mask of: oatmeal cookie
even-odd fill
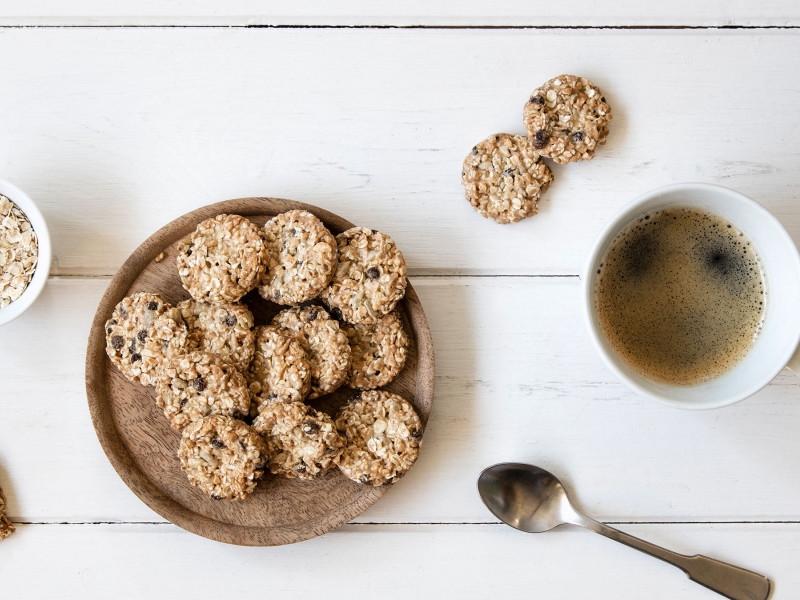
[[[195,351],[166,360],[159,371],[156,382],[157,404],[163,411],[173,429],[181,430],[190,423],[210,415],[221,415],[237,418],[249,415],[250,399],[245,378],[235,367],[224,361],[222,357],[208,352]]]
[[[339,461],[339,467],[348,478],[367,485],[378,486],[396,481],[409,470],[419,455],[423,432],[422,424],[412,405],[398,395],[381,391],[366,391],[340,410],[335,420],[336,428],[345,439],[345,449]]]
[[[495,134],[476,145],[465,159],[462,168],[462,184],[468,201],[480,214],[501,224],[514,223],[538,213],[538,203],[542,193],[546,191],[553,179],[553,174],[525,135]]]
[[[607,103],[600,90],[585,78],[564,74],[549,81],[534,91],[524,108],[523,115],[524,123],[533,145],[542,155],[562,164],[592,159],[598,145],[604,144],[609,133],[608,122],[612,119],[611,108]]]
[[[259,435],[243,421],[220,415],[212,415],[192,423],[184,429],[178,452],[182,469],[187,475],[190,482],[214,499],[245,499],[254,490],[266,467],[266,445]]]
[[[267,447],[267,454],[270,471],[274,474],[280,474],[289,478],[310,479],[318,477],[336,463],[344,448],[344,443],[329,416],[304,404],[295,402],[287,403],[273,400],[267,402],[253,423],[253,428],[262,435]]]
[[[311,372],[311,385],[309,398],[313,399],[334,391],[346,380],[351,358],[351,350],[345,334],[340,328],[338,321],[334,320],[323,308],[316,306],[303,306],[283,310],[274,317],[272,325],[291,331],[307,353]]]
[[[302,402],[309,393],[311,378],[311,367],[304,348],[291,332],[282,330],[275,326],[256,327],[255,334],[255,354],[251,363],[245,373],[252,402],[250,412],[251,417],[257,416],[263,403],[269,400],[275,400],[283,402]]]
[[[381,317],[376,324],[343,324],[342,328],[348,337],[352,354],[351,364],[346,384],[357,389],[372,389],[386,385],[393,380],[402,369],[405,363],[409,341],[400,318],[393,312]]]
[[[6,513],[6,501],[2,490],[0,487],[0,541],[1,541],[11,535],[15,530],[15,526],[8,519]]]
[[[350,323],[375,323],[381,316],[390,312],[404,295],[407,283],[405,262],[402,254],[389,236],[370,229],[355,227],[336,236],[338,251],[338,266],[331,284],[319,295],[336,318],[341,318]]]
[[[4,196],[0,195],[0,308],[4,308],[21,297],[31,280],[36,269],[38,261],[38,240],[30,222],[27,217],[17,205]]]
[[[328,285],[335,271],[337,260],[336,240],[319,219],[307,211],[299,210],[292,210],[276,216],[265,224],[263,234],[268,257],[267,271],[258,288],[259,293],[263,298],[282,305],[294,305],[313,299]]]
[[[243,372],[249,365],[254,353],[254,334],[252,330],[254,323],[253,314],[244,304],[230,303],[211,304],[188,299],[177,305],[187,326],[190,347],[217,354]]]
[[[235,302],[256,286],[265,271],[267,260],[266,250],[258,227],[243,216],[222,214],[201,222],[193,233],[179,242],[177,264],[183,287],[198,301],[217,303],[226,301]]]
[[[154,385],[157,371],[164,361],[185,351],[188,345],[187,329],[179,310],[171,306],[158,294],[141,292],[125,298],[115,307],[111,318],[105,323],[106,341],[106,351],[113,364],[132,382],[147,385]]]

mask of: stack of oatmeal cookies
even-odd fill
[[[120,301],[106,325],[107,353],[114,365],[132,382],[155,387],[156,401],[172,428],[182,433],[177,457],[190,482],[214,499],[243,499],[252,493],[265,471],[291,478],[314,479],[337,467],[352,480],[372,487],[391,483],[402,477],[417,459],[424,427],[410,402],[395,394],[378,390],[396,377],[405,364],[409,340],[395,305],[404,297],[407,282],[404,258],[390,236],[364,228],[353,228],[334,237],[319,219],[307,211],[295,210],[277,215],[261,228],[242,216],[223,214],[199,223],[195,231],[178,244],[177,271],[191,298],[172,306],[157,293],[137,293]],[[305,403],[336,391],[344,384],[360,392],[333,417]],[[241,299],[254,288],[262,298],[285,307],[268,324],[255,326],[253,313]]]
[[[496,134],[477,144],[463,162],[462,181],[467,199],[480,214],[502,224],[513,223],[537,214],[540,197],[548,188],[553,180],[553,173],[542,159],[547,158],[562,164],[592,159],[599,145],[605,144],[609,132],[608,123],[612,118],[611,109],[599,88],[583,77],[564,74],[550,80],[533,92],[523,108],[523,119],[528,135]]]

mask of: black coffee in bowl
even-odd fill
[[[766,280],[756,250],[741,231],[721,217],[694,207],[670,207],[645,214],[628,225],[614,238],[598,266],[595,288],[595,308],[602,333],[615,354],[632,370],[653,381],[676,385],[693,385],[718,377],[737,365],[753,346],[763,324],[766,305]]]

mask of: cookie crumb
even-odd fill
[[[159,263],[165,258],[165,252],[162,251],[155,257],[154,262]]]

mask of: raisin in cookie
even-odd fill
[[[309,393],[311,377],[311,368],[306,351],[291,331],[282,330],[275,326],[256,327],[255,334],[255,355],[245,374],[252,402],[250,412],[251,416],[256,417],[263,403],[269,400],[277,400],[283,402],[302,402]]]
[[[565,74],[550,80],[533,92],[523,111],[524,123],[533,145],[542,155],[562,164],[591,159],[596,151],[597,146],[605,143],[608,133],[608,122],[612,119],[611,108],[606,102],[600,90],[585,78]]]
[[[147,385],[154,385],[157,371],[166,359],[177,355],[185,351],[188,345],[187,329],[180,312],[169,304],[158,294],[141,292],[125,298],[115,307],[111,319],[105,323],[106,339],[106,351],[113,364],[132,382]]]
[[[404,295],[407,283],[406,265],[402,254],[388,235],[370,229],[355,227],[336,236],[338,251],[338,266],[331,284],[319,295],[337,319],[341,318],[350,323],[374,323],[382,316],[390,312]]]
[[[310,479],[318,477],[336,463],[344,448],[344,443],[329,416],[301,403],[286,403],[272,400],[266,403],[253,423],[253,428],[262,435],[267,447],[267,454],[270,471],[274,474],[280,474],[289,478]]]
[[[393,312],[382,317],[374,324],[343,324],[342,328],[348,337],[352,355],[351,364],[346,385],[358,389],[372,389],[386,385],[393,380],[402,369],[405,363],[409,341],[400,318]]]
[[[294,305],[313,299],[328,285],[335,271],[337,260],[336,240],[319,219],[307,211],[293,210],[276,216],[265,224],[263,234],[268,257],[267,271],[258,289],[261,296],[266,299],[282,305]]]
[[[9,536],[15,531],[15,527],[6,516],[6,500],[1,487],[0,489],[0,541],[1,541]]]
[[[419,455],[423,431],[421,422],[412,405],[398,395],[381,391],[366,391],[342,408],[335,419],[336,428],[345,440],[345,449],[339,460],[339,467],[348,478],[367,485],[378,486],[396,481],[409,470]]]
[[[254,334],[252,330],[254,323],[253,315],[247,307],[238,303],[229,303],[211,304],[188,299],[177,305],[187,326],[190,346],[197,349],[217,354],[241,371],[246,370],[254,354]]]
[[[207,352],[195,351],[166,360],[160,371],[156,382],[157,404],[163,411],[173,429],[181,430],[190,423],[210,415],[222,415],[237,418],[245,417],[249,414],[250,398],[245,378],[234,366],[226,362],[218,355]]]
[[[272,324],[280,328],[286,329],[293,333],[307,353],[311,371],[311,386],[309,398],[313,399],[334,391],[346,380],[351,358],[351,352],[347,337],[340,327],[338,321],[334,320],[323,308],[316,306],[303,306],[283,310],[274,317]]]
[[[215,500],[245,499],[254,490],[266,467],[266,445],[259,435],[245,423],[239,420],[220,415],[213,415],[194,422],[184,428],[178,452],[182,469],[187,475],[190,482]]]
[[[464,161],[462,171],[462,184],[468,201],[480,214],[501,224],[514,223],[536,214],[541,194],[546,191],[553,179],[553,174],[525,135],[496,134],[475,145]]]
[[[235,302],[256,286],[265,271],[267,260],[266,250],[258,227],[243,216],[222,214],[201,222],[193,233],[179,242],[177,264],[183,286],[195,300],[214,303],[225,302]]]

